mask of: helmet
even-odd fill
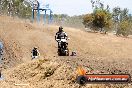
[[[62,30],[63,28],[61,25],[59,28],[59,29],[60,32],[64,30]]]
[[[37,47],[34,47],[34,49],[37,49]]]

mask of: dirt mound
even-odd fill
[[[20,87],[31,88],[52,88],[60,88],[58,87],[65,88],[79,88],[80,85],[76,83],[75,82],[75,77],[76,73],[74,69],[65,64],[60,64],[54,61],[55,60],[45,59],[41,59],[37,60],[34,61],[30,62],[29,62],[25,64],[21,64],[20,66],[16,67],[5,72],[6,75],[5,76],[4,82],[1,83],[3,84],[0,84],[1,87],[4,88],[5,86],[4,87],[5,83],[7,85],[6,88],[11,87],[16,88]],[[89,87],[94,88],[98,87],[98,85],[86,85],[85,87]],[[103,85],[99,85],[101,87],[105,86]]]
[[[14,83],[18,84],[24,83],[28,84],[29,82],[30,86],[34,86],[34,88],[43,87],[47,88],[49,86],[54,86],[56,85],[51,85],[53,84],[58,80],[59,83],[59,78],[61,80],[61,76],[64,76],[62,77],[65,78],[67,77],[63,75],[60,76],[59,75],[62,71],[56,71],[60,69],[58,68],[62,68],[58,63],[47,60],[44,59],[40,60],[42,59],[35,61],[34,62],[30,62],[25,64],[23,64],[19,67],[13,69],[15,70],[12,70],[12,74],[10,74],[10,71],[6,73],[8,74],[9,72],[9,75],[6,76],[8,80],[8,78],[12,79],[7,81],[12,84],[12,86],[16,84]],[[55,75],[58,74],[58,76],[57,78]],[[56,80],[53,80],[51,79],[55,79]],[[18,80],[18,83],[17,82],[16,80]],[[51,84],[51,80],[52,80],[52,82]],[[59,73],[57,72],[61,72]],[[41,87],[40,85],[41,83]]]
[[[74,50],[77,52],[77,56],[73,57],[69,56],[70,57],[58,57],[57,54],[57,44],[55,40],[54,41],[54,36],[58,29],[58,26],[52,25],[44,25],[32,23],[30,23],[27,21],[19,19],[4,16],[0,16],[0,38],[4,43],[4,49],[3,68],[2,75],[3,73],[5,79],[2,81],[0,81],[0,87],[3,88],[59,88],[120,88],[118,87],[127,88],[132,88],[131,84],[127,85],[117,85],[107,84],[94,85],[88,84],[84,86],[81,87],[74,81],[77,73],[76,74],[77,69],[80,65],[83,66],[87,71],[92,70],[92,72],[97,73],[128,73],[132,74],[132,62],[131,64],[132,59],[131,55],[132,47],[131,48],[132,43],[131,39],[126,38],[122,38],[111,35],[103,35],[96,33],[90,33],[77,29],[64,27],[64,30],[69,34],[67,35],[71,38],[69,41],[69,46],[70,52]],[[31,51],[34,46],[38,47],[39,50],[41,55],[40,56],[38,60],[31,60]]]

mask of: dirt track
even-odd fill
[[[77,52],[77,56],[75,57],[58,57],[56,52],[57,48],[57,44],[54,39],[54,36],[57,31],[58,27],[59,26],[49,25],[40,25],[34,24],[18,19],[14,19],[9,17],[3,16],[4,17],[0,17],[0,37],[3,41],[5,46],[5,54],[4,59],[3,72],[2,72],[5,78],[3,81],[0,81],[0,87],[3,88],[58,88],[79,88],[79,85],[71,81],[73,80],[76,75],[76,71],[78,66],[82,66],[86,69],[93,69],[94,74],[95,73],[128,73],[132,74],[132,45],[132,39],[128,38],[124,38],[118,37],[111,35],[104,35],[96,33],[89,33],[78,29],[70,28],[64,28],[65,30],[68,34],[71,39],[69,41],[69,47],[70,51],[76,50]],[[88,85],[81,87],[84,88],[120,88],[117,86],[122,86],[122,88],[132,88],[131,84],[127,85],[109,85],[111,84],[106,85],[104,84],[96,85],[86,84]],[[31,51],[34,46],[38,47],[41,54],[40,60],[35,60],[31,61]],[[53,73],[50,77],[46,77],[45,73],[48,72]],[[28,84],[30,85],[14,85],[17,84],[24,84]]]

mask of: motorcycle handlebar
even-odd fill
[[[57,40],[55,41],[59,41],[58,42],[64,39],[55,39]],[[65,39],[66,40],[70,40],[70,38],[66,38],[68,39]]]

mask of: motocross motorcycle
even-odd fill
[[[69,56],[69,52],[67,40],[65,39],[60,39],[58,42],[58,55],[61,56]],[[68,37],[68,39],[69,39],[69,38]]]

